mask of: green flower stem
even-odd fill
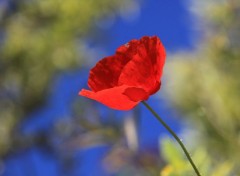
[[[146,106],[146,107],[157,119],[171,134],[176,140],[179,144],[183,150],[186,156],[193,168],[197,175],[197,176],[201,176],[201,175],[196,166],[191,158],[191,157],[189,153],[184,145],[180,139],[176,134],[162,119],[148,104],[144,101],[141,102]]]

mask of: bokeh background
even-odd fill
[[[177,133],[186,145],[203,176],[240,176],[240,170],[240,19],[240,0],[214,0],[210,1],[176,0],[72,0],[65,1],[54,0],[0,0],[0,175],[5,176],[134,176],[194,176],[193,171],[178,145],[158,122],[141,104],[131,111],[124,112],[112,110],[96,102],[77,95],[81,88],[87,88],[88,73],[98,60],[114,53],[116,48],[132,39],[138,39],[146,35],[156,35],[160,37],[167,51],[167,62],[165,67],[162,88],[158,93],[150,98],[148,102]]]

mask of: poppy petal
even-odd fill
[[[88,86],[95,92],[105,89],[111,88],[117,86],[118,82],[118,79],[124,66],[132,59],[132,55],[136,54],[135,53],[135,49],[138,44],[139,40],[131,40],[128,44],[124,45],[121,46],[117,48],[115,55],[107,57],[104,58],[97,63],[96,66],[91,69],[88,81]]]
[[[156,80],[155,86],[154,84],[153,89],[148,93],[151,95],[155,93],[159,90],[161,86],[161,82],[157,81]]]
[[[103,59],[99,61],[96,65],[96,66],[91,69],[88,81],[88,85],[92,90],[96,92],[101,90],[111,88],[116,86],[120,73],[120,72],[127,61],[127,60],[120,56],[116,55],[112,56],[110,56]]]
[[[144,44],[147,49],[148,56],[151,60],[153,67],[154,73],[156,76],[156,80],[158,80],[158,82],[161,78],[163,70],[163,67],[165,63],[166,57],[166,53],[163,45],[160,40],[157,36],[155,36],[151,38],[147,37],[143,37],[142,39],[143,41],[145,40]]]
[[[122,86],[116,87],[103,90],[96,92],[91,91],[83,89],[79,92],[79,94],[86,97],[97,101],[113,109],[120,110],[129,110],[136,106],[139,102],[139,101],[134,101],[132,100],[126,95],[123,93],[127,90],[126,89],[132,88],[131,87],[124,85]],[[143,97],[143,94],[142,93],[139,95]],[[134,96],[130,98],[132,98],[134,99]],[[126,92],[128,92],[127,94],[130,92],[128,91]],[[137,95],[136,93],[135,98]],[[136,97],[135,99],[136,100]]]
[[[165,52],[163,47],[158,37],[143,37],[140,41],[136,47],[135,53],[136,54],[132,55],[132,59],[127,63],[121,72],[120,76],[119,77],[118,84],[121,85],[125,84],[130,86],[141,87],[148,92],[153,93],[151,92],[156,92],[156,87],[160,87],[156,84],[160,82],[160,78],[162,74],[163,65],[165,61],[165,54],[160,53],[162,52],[166,53]]]
[[[145,46],[144,43],[139,43],[136,47],[134,55],[131,56],[132,58],[125,66],[121,72],[118,82],[119,85],[126,84],[130,86],[143,87],[146,91],[150,91],[151,87],[155,82],[155,76],[153,70],[153,66],[151,61],[149,57]]]
[[[91,69],[88,82],[88,86],[94,91],[96,92],[101,90],[110,88],[114,87],[118,85],[118,80],[122,70],[127,63],[131,60],[136,51],[137,46],[138,48],[139,40],[135,40],[132,40],[128,43],[117,48],[115,55],[107,57],[104,58],[97,63],[96,66]]]

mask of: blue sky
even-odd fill
[[[114,23],[108,28],[99,28],[100,34],[102,33],[109,38],[103,43],[96,39],[91,39],[91,44],[95,47],[101,47],[109,54],[113,54],[116,48],[134,38],[139,38],[145,35],[156,35],[160,37],[168,52],[175,52],[179,50],[193,48],[193,37],[195,36],[191,15],[181,0],[146,0],[141,2],[139,16],[134,21],[129,22],[120,17],[116,18]],[[23,124],[23,131],[26,133],[33,133],[42,130],[49,130],[52,126],[56,117],[57,118],[70,115],[70,102],[77,96],[78,92],[82,87],[87,88],[86,82],[87,82],[89,67],[84,70],[71,72],[56,76],[51,89],[51,94],[45,107],[30,115],[32,118]],[[0,169],[0,175],[9,176],[29,176],[33,175],[40,176],[53,176],[64,175],[61,171],[61,163],[53,156],[46,156],[44,152],[37,146],[21,152],[9,158],[5,164],[4,170],[1,175],[1,166]],[[76,153],[76,158],[78,165],[74,167],[72,175],[90,176],[105,175],[99,163],[101,157],[107,151],[107,147],[100,147],[96,149],[87,149]],[[150,113],[146,111],[142,105],[140,105],[141,114],[140,137],[140,146],[145,147],[157,146],[158,142],[158,138],[161,133],[167,133],[163,128]],[[177,131],[181,130],[180,124],[176,123],[176,114],[172,108],[163,100],[155,97],[150,98],[149,102],[166,121]],[[107,108],[100,105],[105,111]],[[94,172],[89,173],[89,170],[94,170]],[[84,159],[84,165],[80,160]]]
[[[145,35],[150,35],[148,36],[156,35],[160,37],[164,45],[168,51],[174,51],[182,49],[188,49],[192,48],[193,37],[194,33],[192,21],[192,16],[186,7],[185,1],[177,0],[146,0],[141,3],[140,12],[139,16],[134,21],[130,22],[125,21],[123,18],[119,17],[116,20],[113,26],[106,31],[110,35],[111,39],[106,45],[106,49],[112,52],[119,46],[134,38],[140,38]]]

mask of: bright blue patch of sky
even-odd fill
[[[176,0],[144,0],[141,4],[139,17],[132,22],[133,23],[127,22],[122,17],[117,17],[116,21],[112,27],[104,31],[109,35],[109,41],[107,37],[106,39],[105,46],[107,50],[113,53],[117,47],[126,43],[134,38],[138,39],[146,35],[151,36],[155,35],[159,36],[167,50],[172,51],[183,49],[191,49],[193,46],[193,38],[194,33],[192,21],[190,12],[186,8],[184,1]],[[99,41],[100,41],[99,45],[103,44],[101,36]]]

